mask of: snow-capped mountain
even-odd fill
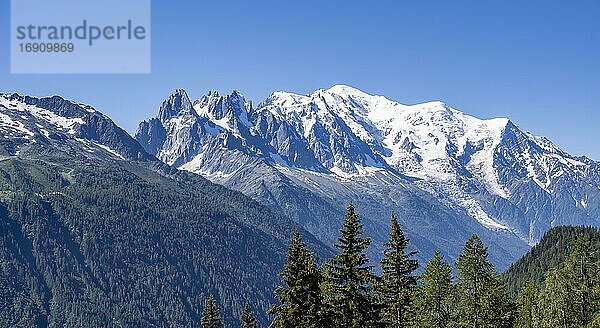
[[[184,90],[178,90],[162,103],[157,117],[141,123],[135,137],[145,149],[167,163],[204,176],[213,181],[236,189],[293,217],[326,242],[333,242],[346,203],[352,199],[361,211],[377,247],[386,239],[389,214],[398,213],[405,228],[425,258],[437,247],[452,257],[457,254],[466,236],[475,231],[493,245],[492,254],[499,266],[507,265],[552,226],[564,224],[600,225],[600,165],[584,157],[574,157],[562,151],[545,138],[536,137],[522,131],[507,118],[483,120],[465,114],[441,102],[405,105],[380,96],[370,95],[349,86],[338,85],[326,90],[322,89],[308,95],[277,91],[255,108],[238,91],[224,97],[213,91],[193,103]]]
[[[238,322],[240,306],[247,302],[253,302],[260,325],[267,326],[267,309],[275,302],[273,291],[279,280],[278,268],[282,267],[289,237],[298,225],[280,212],[273,211],[240,193],[212,183],[195,174],[174,169],[146,152],[138,142],[104,115],[90,106],[66,100],[58,96],[43,98],[0,93],[0,301],[0,326],[113,326],[116,322],[124,326],[196,326],[204,297],[211,293],[220,300],[224,323],[231,327]],[[180,94],[170,98],[162,108],[160,118],[182,127],[196,119],[195,112]],[[303,229],[297,229],[320,257],[331,257],[331,250]],[[182,134],[172,136],[173,145],[186,138],[186,130],[167,126],[167,131],[161,123],[151,130]],[[204,119],[202,133],[218,135],[225,130]],[[194,143],[177,151],[195,151]],[[227,116],[224,111],[210,114]]]
[[[116,125],[106,116],[88,105],[75,103],[56,96],[44,98],[38,98],[13,94],[0,94],[0,132],[2,136],[0,140],[0,152],[2,156],[23,154],[38,157],[50,152],[60,150],[75,157],[91,157],[110,160],[148,160],[153,159],[140,145],[123,130]]]

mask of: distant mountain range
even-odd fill
[[[547,140],[522,131],[507,119],[479,120],[439,102],[407,106],[345,86],[337,86],[308,95],[277,92],[254,108],[238,91],[226,96],[212,92],[193,102],[183,90],[177,90],[160,105],[157,116],[141,123],[134,138],[93,107],[57,97],[40,98],[6,93],[0,96],[0,325],[125,326],[197,325],[205,297],[214,293],[229,325],[235,325],[246,300],[252,303],[263,325],[269,322],[265,310],[273,303],[273,292],[292,230],[298,227],[321,261],[330,256],[347,203],[353,201],[373,242],[370,252],[371,261],[377,262],[389,230],[389,215],[396,213],[423,265],[437,248],[452,262],[472,233],[477,233],[489,247],[491,259],[501,271],[526,252],[550,227],[569,224],[599,226],[600,163],[567,154]]]
[[[24,326],[117,327],[198,326],[204,302],[210,293],[215,296],[228,326],[235,326],[246,301],[251,303],[262,325],[268,322],[266,311],[274,301],[273,288],[280,281],[277,273],[282,267],[289,238],[297,224],[278,212],[272,211],[240,193],[210,182],[198,175],[173,169],[146,152],[136,141],[107,117],[90,106],[67,101],[60,97],[38,98],[13,94],[0,94],[0,327]],[[305,237],[321,257],[329,256],[332,251],[301,228]]]
[[[413,105],[404,105],[381,96],[372,96],[349,86],[338,85],[307,95],[277,91],[255,107],[237,91],[225,96],[213,91],[193,102],[184,90],[177,90],[160,105],[157,116],[141,123],[134,137],[146,151],[169,165],[201,175],[212,181],[237,190],[272,208],[282,211],[327,244],[335,242],[340,218],[347,203],[352,200],[366,222],[366,227],[373,239],[372,258],[377,259],[382,243],[386,240],[390,213],[396,213],[423,260],[430,258],[436,248],[454,259],[471,233],[478,233],[490,246],[491,257],[499,269],[504,269],[539,240],[545,231],[557,225],[600,225],[600,164],[588,158],[569,155],[545,138],[522,131],[510,120],[505,118],[482,120],[465,114],[439,101]]]

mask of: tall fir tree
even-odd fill
[[[322,278],[320,286],[321,291],[321,295],[323,295],[324,308],[323,315],[329,319],[329,324],[333,327],[337,324],[336,319],[336,312],[334,308],[335,300],[335,291],[333,280],[331,276],[331,272],[332,268],[328,260],[321,266],[320,270],[322,274]]]
[[[272,307],[269,312],[275,315],[272,327],[292,327],[305,328],[328,327],[328,316],[325,315],[325,306],[320,284],[322,279],[314,254],[309,251],[306,245],[302,240],[298,230],[295,230],[288,249],[287,261],[281,274],[283,285],[277,287],[275,291],[279,304]]]
[[[257,328],[257,322],[256,318],[252,312],[248,303],[246,303],[240,317],[241,328]]]
[[[415,320],[415,315],[413,311],[413,303],[416,291],[418,277],[416,276],[415,271],[418,267],[418,262],[414,257],[416,253],[407,251],[409,241],[405,236],[398,223],[396,216],[392,214],[391,221],[389,239],[387,243],[385,243],[384,256],[381,262],[382,275],[377,284],[377,290],[381,307],[380,311],[381,322],[387,327],[401,328],[413,325]]]
[[[573,304],[575,308],[574,311],[575,324],[583,327],[592,321],[594,315],[599,311],[600,301],[595,290],[600,282],[598,275],[600,274],[597,270],[597,264],[593,259],[591,243],[582,234],[575,239],[572,252],[566,264],[565,271],[568,286],[572,294]]]
[[[463,252],[457,260],[456,265],[458,272],[457,280],[458,296],[458,310],[460,317],[459,323],[460,327],[479,328],[496,328],[512,326],[513,316],[513,307],[507,296],[504,285],[499,276],[495,271],[493,265],[487,260],[488,254],[487,249],[477,235],[473,234],[465,244]]]
[[[537,308],[537,302],[539,291],[537,284],[533,281],[529,280],[526,284],[519,298],[518,303],[518,307],[515,322],[515,328],[534,328]]]
[[[437,249],[434,256],[428,263],[421,277],[421,286],[418,301],[418,307],[420,311],[419,317],[421,322],[420,326],[431,328],[446,328],[454,325],[454,287],[452,281],[452,269],[449,263],[445,261]]]
[[[600,313],[600,272],[599,267],[600,261],[594,259],[593,250],[589,241],[583,236],[578,236],[574,242],[572,251],[564,268],[556,268],[547,272],[544,289],[540,294],[538,302],[539,314],[536,319],[536,327],[563,327],[567,328],[584,327],[594,327],[598,321]]]
[[[600,327],[600,250],[597,246],[595,253],[596,255],[595,277],[594,299],[595,301],[594,305],[595,309],[594,312],[593,317],[587,328]]]
[[[568,328],[574,328],[578,326],[574,324],[573,308],[574,310],[573,301],[570,297],[569,287],[567,285],[567,279],[563,271],[555,268],[550,270],[546,273],[546,277],[544,281],[544,287],[538,298],[537,305],[537,310],[534,314],[534,327],[539,328],[551,328],[555,327]]]
[[[201,319],[202,327],[205,328],[224,328],[222,317],[221,319],[220,311],[216,304],[215,298],[211,295],[207,300],[205,305],[203,314]]]
[[[335,316],[334,327],[361,328],[377,326],[379,321],[378,307],[374,293],[374,283],[376,278],[372,272],[373,267],[368,264],[368,259],[365,252],[370,244],[370,238],[364,237],[365,231],[352,203],[349,203],[338,241],[334,246],[340,251],[329,263],[327,270],[329,297]]]

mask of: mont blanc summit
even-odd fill
[[[168,164],[202,175],[212,181],[238,190],[262,203],[278,209],[302,224],[326,243],[333,242],[337,231],[337,220],[348,201],[353,199],[373,235],[375,249],[385,241],[389,214],[394,211],[425,259],[437,248],[444,250],[451,256],[458,254],[462,242],[472,233],[478,233],[491,244],[492,256],[500,267],[506,266],[537,241],[551,227],[565,224],[598,225],[600,192],[600,164],[588,158],[569,155],[548,140],[523,131],[507,118],[478,119],[439,101],[408,105],[377,95],[371,95],[346,85],[337,85],[305,95],[282,91],[274,93],[255,107],[237,91],[225,96],[213,91],[192,102],[184,90],[177,90],[163,102],[156,117],[141,123],[135,137],[146,150]]]

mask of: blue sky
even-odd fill
[[[193,99],[211,90],[227,93],[236,88],[255,102],[260,102],[272,92],[279,90],[307,93],[339,83],[346,84],[408,104],[440,99],[454,107],[481,118],[508,117],[525,130],[548,137],[568,152],[600,160],[599,100],[600,86],[600,2],[596,1],[233,1],[152,1],[152,73],[147,75],[10,75],[8,46],[0,46],[0,90],[43,96],[57,94],[94,105],[131,133],[140,121],[155,115],[161,101],[175,88],[185,88]],[[0,44],[9,45],[9,0],[0,0]]]

